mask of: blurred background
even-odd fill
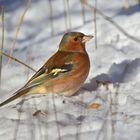
[[[75,107],[74,104],[70,104],[74,109],[80,108],[82,111],[75,117],[75,113],[65,113],[62,111],[71,111],[71,109],[59,108],[62,114],[67,116],[60,119],[65,121],[59,125],[64,129],[64,133],[67,134],[69,130],[73,132],[69,126],[81,121],[82,123],[87,121],[88,125],[85,125],[81,133],[86,132],[86,130],[90,123],[95,122],[95,126],[92,132],[88,128],[87,137],[82,135],[82,140],[86,140],[89,135],[91,140],[93,137],[97,140],[128,140],[134,138],[133,140],[140,140],[139,114],[138,116],[140,101],[139,93],[140,61],[140,0],[11,0],[0,0],[0,101],[2,101],[8,97],[14,92],[25,84],[28,80],[46,61],[58,49],[59,43],[64,33],[71,31],[79,31],[88,34],[94,35],[94,39],[88,43],[87,51],[90,57],[91,65],[89,76],[84,87],[81,91],[86,99],[86,104],[88,100],[94,97],[96,101],[95,94],[99,93],[100,99],[96,99],[100,101],[103,109],[90,112],[87,108]],[[114,87],[109,91],[99,89],[95,90],[96,80],[110,80]],[[7,122],[8,131],[1,135],[0,138],[4,138],[6,133],[11,131],[13,126],[9,127],[10,121],[11,118],[3,121],[3,115],[0,120],[2,122]],[[44,133],[49,132],[48,140],[52,135],[54,128],[50,129],[51,122]],[[115,86],[116,82],[121,87],[120,93]],[[81,99],[82,95],[78,95],[77,97],[73,97],[70,99]],[[116,114],[111,110],[119,108],[120,109]],[[36,125],[36,120],[31,116],[34,125]],[[108,120],[111,121],[111,129],[108,125]],[[19,134],[17,129],[15,138],[19,140],[16,136]],[[96,120],[100,121],[96,128]],[[65,126],[68,126],[67,132],[65,132]],[[2,131],[5,124],[0,126]],[[105,132],[112,130],[109,135]],[[33,131],[32,135],[36,134],[34,130]],[[108,106],[108,99],[109,98],[110,103]],[[118,94],[113,96],[112,93]],[[135,84],[136,88],[132,88]],[[129,94],[129,98],[125,97]],[[27,109],[25,112],[31,111]],[[5,110],[1,113],[0,114],[5,113]],[[87,115],[91,114],[91,118]],[[42,127],[40,123],[43,119],[38,123]],[[25,119],[29,125],[29,121]],[[35,129],[33,125],[31,129]],[[104,132],[102,136],[100,132]],[[41,132],[40,136],[44,136]],[[76,137],[79,132],[76,132]],[[62,138],[58,137],[57,140]],[[119,94],[120,96],[116,99]],[[135,93],[133,97],[133,92]]]

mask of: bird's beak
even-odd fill
[[[84,37],[82,39],[82,43],[85,43],[93,38],[95,36],[89,35],[84,35]]]

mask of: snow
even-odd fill
[[[87,50],[90,58],[91,66],[89,75],[83,87],[79,90],[77,94],[71,97],[67,97],[51,94],[51,93],[46,96],[42,95],[36,95],[18,99],[1,108],[0,109],[0,139],[7,140],[62,140],[117,140],[139,140],[140,138],[140,83],[140,50],[139,43],[127,37],[109,22],[98,15],[97,18],[97,30],[98,48],[95,49],[94,39],[87,43]],[[50,17],[49,2],[45,0],[33,0],[24,18],[23,23],[20,29],[14,51],[14,56],[37,70],[43,65],[50,56],[56,52],[60,41],[68,26],[66,26],[64,7],[64,1],[60,0],[58,1],[54,0],[52,1],[53,13],[53,25],[50,21]],[[122,27],[127,32],[137,38],[140,38],[140,21],[138,20],[140,17],[139,11],[140,9],[135,1],[131,1],[131,9],[126,10],[122,9],[123,5],[123,1],[107,0],[109,1],[101,0],[98,3],[98,8],[106,15],[110,17]],[[7,63],[8,58],[4,57],[3,61],[2,76],[2,80],[0,101],[3,101],[12,95],[12,93],[24,85],[33,74],[34,72],[28,69],[14,61]],[[9,54],[11,49],[19,21],[26,7],[27,1],[22,1],[16,0],[12,2],[5,0],[5,33],[4,52]],[[71,0],[70,2],[71,25],[72,31],[79,31],[88,34],[94,34],[93,10],[86,6],[86,23],[83,24],[81,4],[77,1]],[[108,87],[100,83],[97,87],[97,80],[104,82],[109,81]],[[94,103],[102,105],[98,108],[90,108],[89,106]],[[53,36],[51,36],[51,23],[53,27]],[[88,1],[93,5],[93,1]],[[0,6],[2,1],[0,0]]]

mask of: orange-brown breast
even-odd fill
[[[90,65],[89,58],[86,52],[84,53],[72,53],[71,55],[67,52],[61,52],[61,56],[56,54],[55,59],[53,59],[53,67],[54,65],[57,66],[63,64],[73,63],[73,70],[69,72],[60,74],[58,77],[52,79],[47,81],[47,87],[46,87],[48,92],[58,93],[59,94],[63,94],[67,96],[73,95],[83,84],[87,77],[89,72]],[[49,60],[50,66],[52,60]],[[59,59],[59,64],[57,63],[58,61]]]

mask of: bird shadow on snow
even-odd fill
[[[125,83],[133,81],[139,81],[140,73],[139,74],[140,68],[140,58],[138,58],[131,61],[129,60],[121,61],[123,62],[116,64],[118,63],[113,63],[108,71],[108,73],[102,73],[91,79],[90,82],[85,84],[84,87],[85,88],[89,90],[89,91],[93,91],[96,90],[97,86],[97,81],[103,81],[101,82],[108,81],[112,83]]]

